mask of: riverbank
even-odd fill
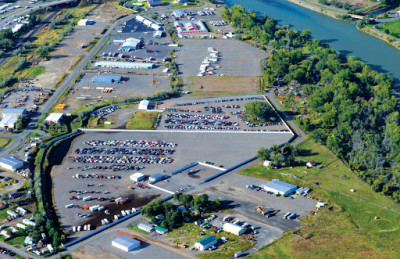
[[[386,43],[391,45],[397,49],[398,50],[400,50],[400,40],[395,38],[394,37],[381,32],[377,29],[376,30],[375,26],[371,27],[366,26],[360,29],[357,28],[357,29],[366,33],[374,37],[386,42]]]
[[[308,9],[331,17],[335,19],[341,19],[341,17],[339,16],[346,14],[346,12],[340,12],[342,13],[336,12],[335,12],[325,9],[322,7],[316,6],[304,1],[298,0],[285,0],[287,1],[295,4]]]

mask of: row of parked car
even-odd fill
[[[169,113],[164,115],[168,118],[175,119],[190,119],[215,120],[226,120],[230,118],[229,116],[220,115],[216,115],[196,114],[178,113]]]
[[[84,143],[90,146],[111,146],[132,147],[142,147],[140,148],[147,147],[168,147],[172,148],[178,145],[176,144],[171,142],[167,142],[158,140],[154,141],[142,140],[91,140]]]
[[[104,155],[106,156],[101,155],[103,156],[71,156],[72,162],[85,163],[101,163],[134,164],[168,164],[173,162],[174,160],[173,159],[168,157],[146,156],[112,156]]]
[[[137,155],[135,154],[144,155],[164,155],[173,154],[175,151],[175,149],[153,148],[98,148],[94,147],[92,148],[79,148],[75,150],[75,153],[80,154],[122,154]]]
[[[216,126],[218,127],[212,126],[193,125],[164,125],[164,128],[168,129],[183,130],[188,130],[186,129],[193,130],[240,130],[240,128],[238,127],[230,127]]]
[[[84,175],[80,174],[76,174],[72,176],[72,178],[81,179],[86,179],[84,178],[91,179],[121,179],[121,176],[115,175],[109,175],[93,174],[88,174]]]
[[[108,115],[116,111],[119,107],[115,105],[113,105],[111,106],[105,107],[95,111],[91,113],[91,116],[96,117],[103,117]]]
[[[0,254],[7,255],[12,257],[16,255],[15,254],[14,252],[3,247],[0,247]]]
[[[100,166],[85,166],[81,168],[82,167],[78,166],[75,168],[82,170],[80,171],[97,170],[113,170],[114,172],[119,171],[130,170],[134,170],[138,171],[143,169],[146,167],[139,165],[123,165],[113,164],[115,165],[106,166],[108,165]],[[68,167],[67,169],[73,169],[72,167]]]

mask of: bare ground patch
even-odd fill
[[[85,246],[81,248],[74,251],[70,253],[73,257],[74,258],[88,258],[107,259],[117,259],[122,258],[98,247],[95,248],[97,249],[91,249]]]

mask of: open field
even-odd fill
[[[192,92],[191,96],[195,96],[210,97],[218,96],[235,95],[253,94],[257,93],[258,89],[259,77],[189,77],[184,81],[186,81],[187,89]]]
[[[376,27],[379,29],[379,30],[389,34],[395,37],[400,38],[400,19],[399,19],[392,21],[379,26]],[[398,36],[395,36],[396,35]]]
[[[126,129],[148,130],[154,130],[155,128],[158,116],[158,115],[162,113],[152,112],[142,111],[138,111],[133,114],[131,119],[128,120]]]
[[[277,178],[298,185],[318,181],[320,186],[313,186],[310,194],[328,203],[328,207],[321,210],[316,216],[303,218],[301,221],[304,227],[298,230],[288,232],[279,240],[255,253],[253,257],[259,257],[268,256],[281,258],[290,257],[330,257],[333,253],[337,257],[367,256],[381,258],[394,258],[399,256],[399,252],[396,248],[399,241],[400,228],[391,224],[400,220],[399,207],[390,200],[383,196],[372,191],[368,185],[360,180],[339,160],[326,148],[308,139],[299,146],[309,154],[299,158],[309,161],[314,160],[326,167],[319,169],[303,169],[298,167],[283,169],[271,170],[259,165],[243,170],[242,174],[265,179]],[[298,180],[290,176],[297,175]],[[385,209],[385,206],[397,212]],[[293,232],[299,235],[294,237]],[[354,188],[356,192],[349,191]]]

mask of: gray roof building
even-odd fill
[[[272,193],[283,195],[289,195],[296,191],[297,187],[297,186],[281,181],[277,179],[273,179],[272,181],[264,186],[264,189],[267,191],[274,192]]]

